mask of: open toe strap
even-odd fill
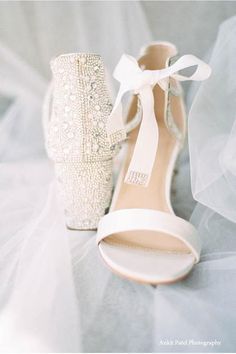
[[[105,239],[115,234],[131,231],[139,231],[141,230],[161,232],[180,240],[186,245],[194,256],[196,264],[200,260],[201,243],[197,231],[194,226],[185,220],[173,214],[147,209],[122,209],[110,213],[104,216],[100,221],[98,227],[97,238],[96,240],[98,245]]]

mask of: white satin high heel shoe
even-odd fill
[[[107,123],[107,130],[111,143],[116,143],[126,137],[122,115],[121,101],[124,94],[130,91],[134,93],[128,116],[129,121],[136,115],[138,103],[142,108],[142,123],[130,133],[126,148],[127,152],[123,167],[120,173],[109,213],[100,220],[97,235],[97,242],[101,256],[107,265],[116,273],[124,277],[144,283],[156,284],[174,282],[185,277],[199,260],[201,247],[197,231],[189,222],[175,215],[170,200],[170,191],[172,177],[176,160],[184,141],[186,126],[186,119],[184,106],[181,94],[180,81],[193,80],[200,81],[208,78],[211,71],[209,66],[193,55],[186,55],[175,61],[177,50],[171,43],[159,42],[151,45],[144,50],[138,62],[132,57],[123,55],[114,72],[114,76],[120,83],[120,88],[115,105]],[[189,77],[179,75],[178,71],[196,65],[196,71]]]
[[[99,219],[104,215],[110,204],[112,188],[112,174],[113,156],[119,150],[114,146],[110,147],[106,131],[106,123],[112,109],[104,74],[104,66],[100,56],[95,54],[72,53],[61,55],[51,61],[51,66],[53,77],[51,88],[45,98],[44,111],[44,124],[46,140],[46,146],[49,157],[54,161],[58,187],[63,199],[65,212],[66,224],[68,228],[84,230],[96,229]]]

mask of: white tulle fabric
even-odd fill
[[[236,34],[235,19],[232,19],[221,26],[219,33],[212,55],[210,62],[212,69],[212,74],[209,80],[204,82],[197,94],[189,118],[190,152],[192,175],[192,185],[194,197],[203,204],[232,221],[236,223],[236,151],[235,147],[236,129],[236,103],[235,96],[236,92],[235,73],[235,68],[232,59],[236,51],[236,42],[234,38]]]
[[[54,186],[54,171],[44,152],[41,119],[41,105],[47,82],[43,77],[47,63],[52,55],[71,49],[65,44],[53,51],[53,45],[58,46],[58,30],[51,37],[32,28],[41,40],[33,42],[35,51],[41,56],[42,70],[37,70],[39,59],[27,52],[27,43],[22,43],[26,54],[24,59],[14,41],[7,46],[0,43],[0,87],[1,97],[0,154],[2,163],[0,169],[0,351],[5,352],[188,352],[229,352],[235,349],[235,317],[236,237],[234,192],[235,176],[234,161],[229,160],[235,150],[234,133],[235,96],[236,78],[234,74],[236,18],[221,27],[212,56],[211,62],[215,75],[201,87],[193,106],[190,121],[190,140],[194,195],[209,208],[199,205],[195,207],[191,220],[199,229],[204,246],[202,260],[185,281],[169,286],[148,287],[127,281],[112,274],[103,264],[98,255],[94,234],[66,230],[60,205]],[[93,28],[81,30],[81,24],[89,5],[75,2],[69,10],[76,13],[66,32],[61,33],[61,39],[66,38],[74,49],[91,50],[89,46],[96,42],[95,49],[105,55],[109,66],[113,65],[123,51],[136,55],[141,45],[149,40],[149,33],[138,3],[118,3],[115,11],[112,4],[104,26],[96,26],[96,38],[90,37]],[[174,186],[177,191],[173,198],[175,207],[179,215],[189,217],[194,206],[188,187],[188,160],[186,151],[180,161],[181,169]],[[104,49],[107,43],[95,40],[105,35],[108,26],[117,36],[114,50]],[[39,23],[44,23],[47,29],[47,19],[39,5],[35,2]],[[200,144],[204,154],[196,155],[193,144]],[[55,15],[55,24],[63,13],[63,4]],[[218,179],[217,194],[213,182]],[[71,36],[72,27],[75,32],[74,39]],[[122,21],[129,17],[130,22]],[[212,141],[210,148],[206,143]]]

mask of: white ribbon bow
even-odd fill
[[[192,55],[185,55],[180,58],[172,65],[161,70],[142,70],[134,57],[124,54],[121,58],[116,67],[113,75],[120,83],[120,88],[112,111],[107,123],[107,133],[112,145],[126,138],[126,131],[122,111],[122,99],[124,94],[131,91],[139,95],[140,101],[142,108],[142,120],[133,154],[125,179],[125,183],[140,184],[147,186],[152,172],[158,145],[159,132],[154,110],[154,106],[153,87],[157,84],[164,90],[168,90],[169,77],[179,81],[185,81],[190,80],[201,81],[206,79],[211,75],[211,70],[209,66],[198,58]],[[178,71],[193,66],[197,66],[195,72],[189,77],[184,76],[177,74]]]

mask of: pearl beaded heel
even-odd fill
[[[200,81],[209,77],[211,71],[209,66],[193,55],[186,55],[176,60],[177,51],[174,45],[164,42],[160,42],[151,45],[144,50],[138,62],[134,58],[127,55],[123,55],[114,72],[114,76],[120,83],[120,89],[114,107],[107,124],[107,130],[111,143],[117,142],[125,137],[126,133],[122,116],[122,98],[124,94],[131,91],[134,95],[131,104],[128,116],[128,121],[134,117],[138,107],[142,107],[142,117],[141,124],[131,132],[127,141],[127,153],[114,194],[109,213],[102,218],[99,223],[97,237],[97,242],[101,256],[107,265],[115,272],[127,278],[141,282],[155,284],[174,282],[185,277],[199,260],[201,247],[197,231],[190,223],[175,215],[170,198],[171,182],[176,160],[180,149],[183,144],[186,127],[185,109],[181,95],[181,87],[179,81],[192,80]],[[180,75],[178,71],[192,66],[196,66],[196,71],[189,77]]]
[[[117,149],[114,146],[110,148],[105,128],[107,120],[112,108],[105,80],[104,67],[100,55],[90,54],[64,54],[51,61],[51,67],[53,75],[53,82],[45,100],[44,114],[46,118],[44,122],[46,138],[46,146],[49,157],[54,161],[58,187],[64,202],[66,222],[68,228],[85,230],[96,229],[99,220],[109,206],[112,189],[112,159]],[[45,113],[50,105],[50,96],[52,99],[51,114]]]

